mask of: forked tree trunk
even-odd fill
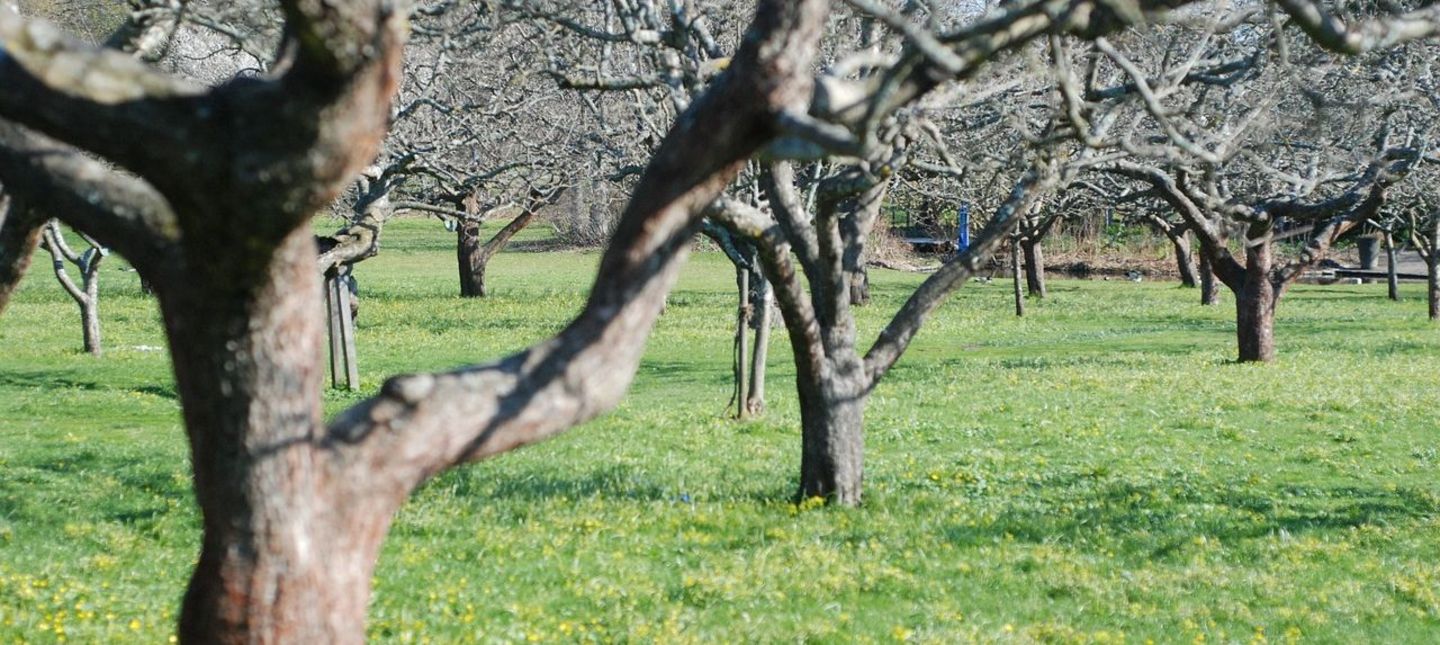
[[[1219,303],[1219,283],[1213,271],[1209,258],[1202,251],[1199,262],[1201,306],[1212,306]]]
[[[813,382],[804,382],[798,377],[802,423],[802,458],[800,486],[797,497],[802,500],[819,497],[840,505],[855,506],[861,503],[863,480],[863,435],[864,411],[868,396],[862,384],[863,370],[857,358],[847,367],[832,361],[825,377]]]
[[[103,354],[99,314],[99,268],[107,253],[91,239],[86,241],[92,246],[82,253],[77,253],[68,246],[56,222],[52,220],[45,229],[43,246],[51,256],[53,272],[62,288],[77,306],[81,319],[83,350],[95,357]],[[66,268],[67,262],[75,265],[81,277],[79,285],[71,278]]]
[[[1275,357],[1274,332],[1274,314],[1278,292],[1270,277],[1271,251],[1269,242],[1253,242],[1246,250],[1247,260],[1242,288],[1236,295],[1238,356],[1239,362],[1269,362]]]
[[[1037,298],[1045,298],[1047,294],[1043,254],[1043,249],[1039,240],[1031,240],[1027,238],[1021,241],[1020,245],[1024,255],[1024,269],[1026,286],[1028,295]]]
[[[525,209],[483,245],[479,245],[479,224],[466,222],[456,229],[459,240],[457,245],[462,297],[484,297],[488,295],[486,276],[489,261],[508,244],[511,239],[531,222],[535,216],[536,210]]]
[[[1169,236],[1175,251],[1177,269],[1182,287],[1191,288],[1196,288],[1200,284],[1197,279],[1195,263],[1193,257],[1191,246],[1190,234],[1188,230],[1180,234]]]
[[[456,227],[457,243],[457,262],[461,297],[483,297],[485,289],[483,272],[485,266],[479,262],[483,248],[479,235],[480,223],[471,221],[460,221]],[[480,267],[479,275],[475,269],[476,265]]]
[[[315,245],[307,228],[289,234],[264,268],[246,270],[244,258],[214,258],[211,271],[191,273],[195,280],[163,289],[161,303],[192,452],[196,494],[203,521],[202,550],[181,610],[180,635],[183,642],[265,642],[362,643],[371,576],[381,539],[406,490],[396,489],[393,499],[349,499],[338,493],[348,486],[335,472],[322,438],[321,399],[323,335]],[[195,257],[213,257],[209,251],[195,248]]]

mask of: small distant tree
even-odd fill
[[[84,351],[95,356],[102,355],[101,327],[99,313],[99,272],[102,261],[109,255],[108,249],[83,232],[78,235],[86,246],[82,251],[75,251],[68,243],[58,221],[51,219],[43,229],[41,245],[51,257],[54,274],[64,290],[78,306],[82,324]],[[80,277],[78,285],[71,276],[66,265],[73,265]]]

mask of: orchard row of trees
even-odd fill
[[[734,261],[739,289],[738,347],[753,327],[757,353],[736,363],[763,366],[766,324],[748,320],[777,304],[796,363],[803,430],[799,496],[861,503],[865,402],[934,311],[1009,239],[1038,267],[1041,241],[1059,216],[1083,208],[1118,208],[1143,215],[1202,260],[1199,273],[1234,291],[1239,359],[1274,359],[1273,315],[1286,289],[1346,232],[1366,224],[1404,232],[1429,261],[1435,315],[1438,217],[1432,194],[1439,99],[1434,70],[1440,8],[1392,3],[1342,16],[1311,0],[1217,3],[1182,0],[1022,0],[993,7],[971,2],[610,0],[606,3],[506,0],[488,3],[282,0],[278,6],[138,0],[109,36],[71,37],[44,22],[0,8],[0,178],[6,202],[0,225],[0,308],[40,244],[89,277],[109,250],[125,256],[155,293],[166,329],[191,452],[205,539],[180,615],[185,641],[361,641],[376,553],[395,512],[413,490],[438,472],[543,440],[605,412],[622,397],[694,235],[710,234]],[[321,280],[377,252],[386,219],[404,209],[432,212],[453,223],[462,286],[481,295],[485,260],[543,205],[567,200],[576,232],[610,239],[585,308],[555,337],[495,362],[390,378],[378,393],[327,422],[321,414]],[[972,203],[983,230],[920,285],[874,340],[859,339],[853,309],[869,303],[867,264],[886,203],[908,200]],[[351,213],[343,230],[317,241],[309,223],[328,208]],[[763,410],[763,378],[752,368],[741,401],[752,414]],[[511,212],[503,237],[480,244],[477,222]],[[602,214],[607,193],[629,195],[613,228]],[[76,252],[53,219],[75,229],[91,250]],[[70,291],[93,302],[88,277]]]

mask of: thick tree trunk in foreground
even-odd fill
[[[1024,257],[1024,268],[1026,289],[1029,296],[1043,299],[1048,295],[1045,280],[1045,273],[1042,244],[1039,240],[1023,239],[1020,244]]]
[[[1205,306],[1212,306],[1219,303],[1219,283],[1213,271],[1209,257],[1202,252],[1199,261],[1200,285],[1200,305]]]
[[[1269,362],[1275,357],[1274,331],[1274,315],[1278,292],[1270,277],[1271,251],[1269,242],[1260,242],[1247,247],[1247,261],[1242,289],[1235,294],[1237,315],[1238,361],[1243,362]]]
[[[323,332],[315,248],[310,232],[302,227],[290,234],[262,268],[250,272],[217,259],[214,269],[160,291],[162,310],[170,339],[177,385],[192,449],[196,494],[203,520],[202,550],[181,610],[180,635],[185,642],[362,642],[371,573],[382,536],[403,489],[391,500],[354,500],[341,495],[348,483],[336,475],[324,442],[321,403]]]
[[[816,381],[805,382],[798,378],[802,427],[802,456],[800,486],[797,497],[802,501],[816,496],[841,505],[854,506],[861,503],[863,483],[863,444],[864,411],[868,396],[862,382],[864,370],[857,359],[847,366],[831,362],[827,367],[825,376]]]
[[[1175,252],[1177,269],[1182,287],[1194,288],[1199,285],[1196,273],[1196,268],[1191,248],[1190,233],[1188,231],[1170,237]],[[1205,268],[1208,269],[1208,261],[1206,264]]]
[[[42,234],[44,219],[37,216],[30,209],[22,207],[16,199],[6,199],[4,195],[0,195],[0,312],[3,312],[11,296],[28,269]]]

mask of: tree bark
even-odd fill
[[[101,356],[103,352],[99,312],[98,271],[92,267],[86,267],[84,278],[84,288],[86,297],[77,301],[81,314],[82,321],[84,350],[94,356]]]
[[[1360,268],[1364,270],[1373,270],[1377,268],[1378,260],[1378,252],[1381,240],[1376,235],[1365,235],[1360,237],[1356,240],[1360,263]]]
[[[862,502],[863,472],[863,435],[864,411],[868,396],[863,383],[864,375],[862,363],[852,355],[845,361],[828,361],[821,378],[813,380],[797,379],[801,409],[802,433],[802,457],[800,486],[797,497],[801,501],[817,497],[839,505],[856,506]]]
[[[290,233],[264,264],[246,271],[243,266],[217,266],[159,292],[188,435],[203,530],[202,550],[181,610],[180,635],[184,642],[362,642],[371,575],[381,538],[406,490],[396,489],[391,499],[354,499],[341,494],[347,487],[346,478],[338,477],[324,440],[321,404],[323,333],[316,251],[311,233],[303,227]],[[195,257],[205,257],[205,250],[191,247]]]
[[[7,199],[1,194],[0,197],[0,229],[0,312],[3,312],[11,296],[26,272],[40,240],[45,220],[35,214],[33,210],[22,206],[17,199]]]
[[[1278,292],[1270,278],[1271,250],[1269,242],[1259,242],[1252,240],[1246,252],[1247,262],[1242,288],[1236,295],[1238,356],[1239,362],[1268,362],[1273,360],[1275,355],[1274,334],[1274,313]]]
[[[1043,251],[1040,240],[1027,239],[1022,239],[1020,245],[1024,255],[1024,268],[1026,287],[1029,296],[1044,299],[1047,295],[1043,255]]]
[[[1433,249],[1427,263],[1427,272],[1428,316],[1430,321],[1440,322],[1440,254],[1436,254]]]
[[[871,294],[867,267],[865,263],[864,253],[862,251],[858,266],[847,269],[848,277],[850,304],[856,306],[864,306],[870,302]]]
[[[1205,306],[1212,306],[1219,303],[1219,284],[1208,256],[1202,252],[1199,259],[1200,287],[1200,305]]]
[[[484,275],[485,265],[480,260],[482,249],[479,234],[481,223],[467,220],[459,221],[456,229],[457,241],[457,261],[459,277],[460,295],[464,297],[481,297],[485,295]]]
[[[537,211],[529,208],[523,210],[485,243],[481,245],[479,241],[480,224],[476,222],[462,221],[457,228],[457,257],[459,264],[461,293],[462,297],[486,297],[488,293],[486,274],[489,261],[505,247],[512,238],[532,221]]]
[[[1182,287],[1189,288],[1196,288],[1199,284],[1196,273],[1196,268],[1192,252],[1190,234],[1188,230],[1176,235],[1170,236],[1176,257],[1177,269]],[[1202,263],[1209,264],[1202,259]]]

